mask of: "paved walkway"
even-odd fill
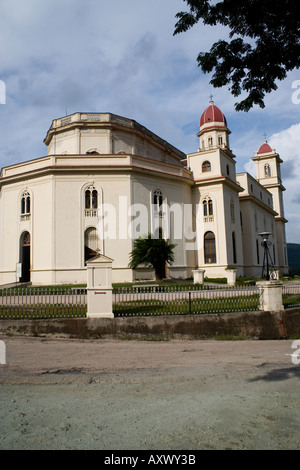
[[[299,391],[300,365],[293,363],[291,354],[297,352],[292,341],[173,341],[165,342],[97,340],[93,341],[12,337],[6,339],[7,365],[0,367],[0,449],[43,449],[164,450],[240,449],[300,449],[300,398]]]

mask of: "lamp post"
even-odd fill
[[[262,278],[266,279],[268,282],[270,279],[270,266],[273,267],[273,264],[269,250],[269,248],[272,244],[272,242],[268,240],[271,233],[269,232],[263,232],[258,235],[261,236],[263,241],[261,243],[264,249],[264,254],[262,272]]]

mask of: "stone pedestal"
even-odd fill
[[[112,307],[112,264],[113,260],[103,255],[99,255],[87,262],[87,318],[114,318]]]
[[[194,284],[198,283],[200,284],[204,284],[204,278],[205,270],[202,269],[192,270],[193,276],[193,280]]]
[[[226,269],[227,279],[227,284],[230,286],[235,286],[236,282],[237,269],[233,269],[235,268],[231,269]]]
[[[262,281],[255,283],[259,287],[260,297],[260,302],[259,309],[265,311],[281,311],[285,309],[282,302],[282,289],[283,283],[277,280],[271,280],[269,281]]]

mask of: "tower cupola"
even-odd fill
[[[221,110],[215,105],[213,100],[211,99],[208,107],[204,111],[201,116],[200,121],[200,132],[197,134],[200,139],[200,150],[209,149],[207,148],[216,147],[229,148],[229,136],[230,132],[227,126],[227,121],[225,116]]]

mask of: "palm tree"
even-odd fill
[[[159,238],[152,238],[152,236],[149,232],[148,236],[140,237],[134,241],[134,246],[130,256],[131,259],[129,265],[130,269],[135,269],[139,265],[151,266],[154,267],[156,279],[159,280],[165,277],[165,267],[166,263],[171,264],[174,260],[174,255],[173,251],[176,245],[170,243],[161,237]]]

